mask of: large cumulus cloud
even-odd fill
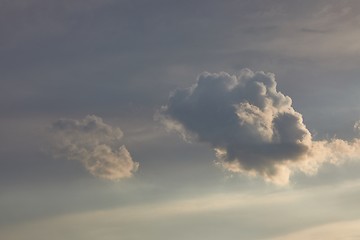
[[[357,140],[351,143],[337,139],[325,141],[313,141],[310,133],[303,122],[302,115],[293,108],[291,98],[278,91],[274,73],[254,72],[248,69],[243,69],[237,77],[224,72],[212,74],[206,72],[200,75],[196,83],[189,88],[175,91],[170,97],[167,105],[162,107],[159,116],[163,123],[170,129],[178,131],[185,137],[208,143],[215,151],[221,165],[230,171],[245,173],[252,175],[259,175],[270,181],[281,184],[288,183],[290,174],[295,170],[300,170],[307,173],[314,173],[323,161],[338,163],[342,155],[346,152],[353,157],[360,151],[356,151],[358,144]]]
[[[80,161],[91,174],[104,179],[115,180],[131,177],[138,167],[138,163],[133,161],[131,156],[125,146],[120,143],[123,136],[122,131],[118,128],[105,124],[101,118],[93,115],[90,115],[81,120],[67,119],[60,119],[53,123],[50,130],[54,139],[54,148],[56,156],[66,158],[70,160],[75,160]]]

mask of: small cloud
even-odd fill
[[[359,151],[360,142],[356,139],[352,142],[336,139],[321,141],[313,141],[311,134],[303,122],[302,115],[293,108],[291,98],[278,91],[274,73],[254,72],[248,69],[243,69],[238,77],[224,72],[213,74],[206,72],[200,75],[196,83],[189,88],[175,91],[170,97],[167,105],[163,106],[158,117],[168,129],[176,131],[185,137],[209,144],[214,149],[219,162],[224,168],[232,172],[243,173],[254,176],[262,176],[265,180],[280,184],[287,184],[292,173],[297,170],[310,174],[316,173],[320,165],[324,162],[338,164],[344,159],[356,157]]]
[[[358,133],[360,133],[360,119],[359,121],[355,122],[354,127],[354,131]]]
[[[56,157],[63,157],[72,160],[80,161],[91,174],[102,179],[113,180],[117,180],[130,177],[137,171],[139,164],[133,161],[131,156],[125,146],[121,144],[123,133],[120,128],[112,127],[104,123],[101,118],[93,115],[90,115],[81,120],[65,119],[60,119],[53,123],[50,130],[54,140],[54,152]]]

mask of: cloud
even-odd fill
[[[359,121],[355,122],[354,127],[354,131],[358,133],[360,133],[360,119]]]
[[[347,158],[354,158],[360,152],[357,148],[360,144],[358,138],[351,142],[338,139],[319,141],[313,141],[311,134],[303,122],[302,115],[293,108],[291,98],[278,91],[274,73],[254,72],[248,69],[243,69],[238,77],[224,72],[213,74],[206,72],[200,75],[196,83],[189,88],[175,91],[170,97],[167,105],[163,106],[158,116],[168,129],[175,130],[187,139],[194,139],[200,142],[208,143],[215,151],[220,164],[226,169],[232,172],[245,173],[254,176],[263,176],[265,180],[280,184],[287,184],[290,176],[296,169],[313,175],[324,161],[336,164]]]
[[[72,160],[80,161],[91,174],[97,177],[109,180],[117,180],[130,177],[137,171],[139,163],[133,161],[130,154],[124,145],[121,145],[121,140],[123,136],[123,132],[118,128],[105,124],[101,118],[93,115],[87,115],[83,120],[61,119],[53,123],[50,130],[54,139],[54,145],[55,155],[58,157],[63,157]]]

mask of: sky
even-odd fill
[[[249,240],[346,239],[359,239],[360,217],[360,107],[359,103],[360,77],[360,2],[355,0],[226,0],[222,1],[130,0],[26,0],[0,1],[0,239],[15,240],[41,240],[46,239],[93,240],[154,240],[245,239]]]

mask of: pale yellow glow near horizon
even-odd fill
[[[306,219],[317,220],[306,230],[295,230],[295,232],[288,235],[272,239],[271,240],[321,239],[320,236],[327,240],[348,239],[354,239],[355,230],[360,228],[360,220],[336,223],[331,222],[340,219],[352,219],[351,214],[354,210],[348,205],[344,206],[339,200],[343,199],[346,194],[360,190],[360,181],[344,183],[336,187],[316,187],[300,190],[290,189],[277,191],[268,193],[260,192],[218,194],[211,194],[207,196],[191,197],[167,201],[111,209],[61,215],[45,219],[35,220],[4,227],[0,230],[0,239],[13,240],[44,240],[56,235],[52,240],[69,239],[79,240],[84,239],[117,239],[120,235],[126,239],[165,239],[172,234],[180,234],[183,228],[189,227],[198,234],[210,234],[217,227],[234,236],[242,233],[238,227],[245,223],[248,228],[258,229],[265,225],[277,227],[285,233],[289,231],[285,227],[297,225],[297,219]],[[201,229],[202,225],[210,231],[204,233]],[[297,226],[297,229],[301,229],[308,226]],[[335,216],[341,216],[341,218],[332,218]],[[328,238],[328,233],[334,238]],[[220,223],[224,226],[216,225]]]
[[[270,240],[302,240],[306,239],[327,240],[356,240],[360,239],[360,221],[358,218],[357,220],[349,221],[337,222],[323,225],[314,227],[289,234],[280,237],[268,239]]]

